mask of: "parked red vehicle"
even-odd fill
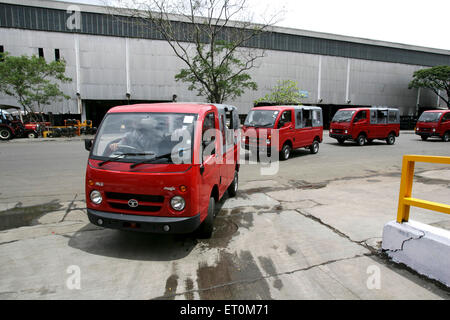
[[[39,134],[41,128],[39,123],[23,123],[23,121],[20,107],[18,107],[7,105],[0,105],[0,140],[7,140],[11,139],[15,137],[22,137],[37,138]],[[7,111],[8,110],[13,110],[16,115]]]
[[[201,237],[210,237],[213,231],[214,211],[215,205],[227,191],[230,197],[235,196],[238,188],[238,165],[239,146],[235,133],[239,126],[239,120],[236,108],[232,106],[207,104],[166,103],[164,104],[143,104],[114,107],[108,111],[101,124],[94,140],[86,140],[85,146],[90,152],[86,173],[86,197],[88,216],[93,224],[107,228],[123,229],[157,233],[190,233],[197,230]]]
[[[430,110],[422,113],[418,120],[416,124],[415,133],[420,136],[422,140],[426,140],[430,137],[438,137],[446,142],[450,141],[450,110]]]
[[[269,154],[273,143],[275,148],[280,154],[281,160],[286,160],[290,157],[292,150],[300,148],[308,148],[313,155],[319,151],[319,143],[321,143],[323,138],[323,123],[322,108],[313,106],[268,106],[264,107],[254,107],[248,114],[244,123],[243,130],[242,143],[245,149],[257,151],[261,148],[266,147]],[[274,141],[273,136],[273,130],[277,130],[278,136],[278,141]],[[251,130],[257,131],[255,135],[250,135]],[[261,134],[262,130],[265,130],[265,134]]]
[[[343,144],[346,140],[351,140],[356,142],[360,147],[376,139],[381,140],[385,140],[388,145],[395,144],[395,138],[399,136],[400,132],[400,121],[399,110],[395,108],[383,108],[377,107],[375,108],[347,108],[338,110],[331,121],[329,133],[330,137],[336,139],[339,144]]]

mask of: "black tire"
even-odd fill
[[[238,187],[238,171],[235,171],[233,182],[230,185],[227,190],[228,192],[229,197],[235,197],[237,193]]]
[[[197,231],[198,237],[203,239],[207,239],[211,238],[213,232],[214,226],[214,217],[215,203],[215,199],[212,197],[210,197],[208,208],[208,212],[207,216],[204,220],[199,227]]]
[[[389,134],[386,140],[386,143],[389,145],[393,145],[395,142],[395,135],[391,133],[392,134]]]
[[[357,137],[356,142],[358,146],[364,146],[366,142],[366,137],[362,134],[361,134]]]
[[[310,152],[311,154],[315,154],[318,153],[319,149],[319,142],[316,140],[315,139],[313,143],[310,147]]]
[[[442,138],[443,141],[445,142],[449,142],[450,140],[450,132],[448,131],[446,132],[445,132]]]
[[[425,141],[429,138],[427,136],[421,136],[422,141]]]
[[[9,128],[3,127],[1,127],[0,130],[0,140],[4,140],[4,141],[8,140],[12,138],[12,133]]]
[[[341,145],[343,145],[345,141],[345,139],[337,139],[338,143]]]
[[[290,155],[291,155],[292,149],[289,144],[285,144],[282,149],[280,153],[280,159],[284,161],[289,159]]]

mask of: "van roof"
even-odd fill
[[[445,112],[443,113],[450,112],[450,110],[437,109],[435,110],[427,110],[423,112],[436,113],[438,112],[439,113]]]
[[[283,111],[287,109],[308,109],[308,110],[312,109],[317,110],[321,110],[321,108],[317,106],[313,106],[295,105],[285,105],[283,106],[267,106],[257,107],[253,107],[252,110],[272,110]]]
[[[210,110],[212,106],[216,107],[218,109],[233,110],[237,107],[227,105],[219,104],[195,103],[183,103],[163,103],[145,104],[123,105],[114,107],[109,110],[108,113],[138,112],[168,112],[168,111],[176,113],[200,113],[205,112]]]
[[[398,108],[386,107],[356,107],[352,108],[344,108],[337,110],[340,111],[342,110],[347,111],[351,111],[368,110],[384,110],[395,111],[399,111],[399,109]]]

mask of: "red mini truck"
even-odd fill
[[[300,148],[308,148],[313,155],[319,151],[319,143],[321,143],[323,138],[323,123],[322,108],[314,106],[267,106],[263,107],[254,107],[248,114],[244,123],[242,138],[242,144],[246,150],[253,150],[257,152],[266,148],[268,153],[273,149],[279,152],[281,160],[286,160],[290,157],[292,150]],[[278,137],[277,142],[273,137]]]
[[[416,124],[415,133],[420,136],[422,140],[426,140],[431,137],[437,137],[441,139],[446,142],[450,141],[450,110],[430,110],[422,113],[418,120]]]
[[[215,204],[227,191],[230,196],[235,196],[237,191],[239,166],[238,162],[239,148],[235,133],[239,126],[239,120],[236,108],[232,106],[208,104],[168,103],[164,104],[143,104],[114,107],[108,111],[101,124],[94,140],[85,140],[86,149],[90,150],[86,173],[86,197],[88,216],[92,224],[108,228],[134,230],[155,233],[190,233],[198,230],[200,237],[210,237],[213,231],[214,211]]]
[[[347,108],[338,110],[331,121],[329,133],[330,137],[336,139],[339,144],[343,144],[346,140],[351,140],[356,142],[360,147],[376,139],[381,140],[385,140],[387,144],[391,145],[395,143],[395,138],[399,136],[400,130],[400,121],[399,110],[395,108],[376,107],[372,108]]]

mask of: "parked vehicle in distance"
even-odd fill
[[[86,200],[89,220],[94,224],[103,227],[157,233],[190,233],[197,230],[200,237],[210,237],[213,231],[215,205],[227,191],[230,197],[235,196],[238,188],[239,157],[239,145],[235,133],[239,126],[238,110],[232,106],[213,104],[163,103],[159,104],[140,104],[114,107],[108,111],[101,124],[94,140],[85,140],[85,146],[90,152],[86,172]]]
[[[446,142],[450,141],[450,110],[430,110],[422,113],[418,120],[416,124],[415,133],[420,136],[422,140],[426,141],[429,137],[438,137]]]
[[[38,137],[40,129],[40,124],[36,123],[23,123],[22,114],[19,107],[12,106],[8,105],[0,105],[0,140],[7,140],[11,139],[15,137],[25,137],[34,138]],[[13,110],[13,112],[9,112],[6,110]]]
[[[313,155],[319,151],[319,144],[323,139],[323,123],[322,108],[314,106],[267,106],[263,107],[255,107],[248,113],[243,127],[242,144],[245,149],[257,152],[263,147],[267,147],[267,151],[270,156],[271,145],[275,144],[275,148],[280,154],[280,160],[286,160],[290,157],[292,150],[300,148],[308,148]],[[274,141],[273,134],[274,129],[278,131],[278,141]],[[251,130],[256,131],[256,134],[250,135]],[[265,134],[261,135],[262,130],[266,130]]]
[[[388,145],[393,145],[395,142],[395,138],[399,136],[400,130],[400,121],[399,110],[395,108],[373,107],[375,108],[347,108],[338,110],[331,121],[329,133],[330,137],[336,139],[339,144],[343,144],[346,140],[351,140],[356,142],[360,147],[376,139],[381,140],[385,140]]]

